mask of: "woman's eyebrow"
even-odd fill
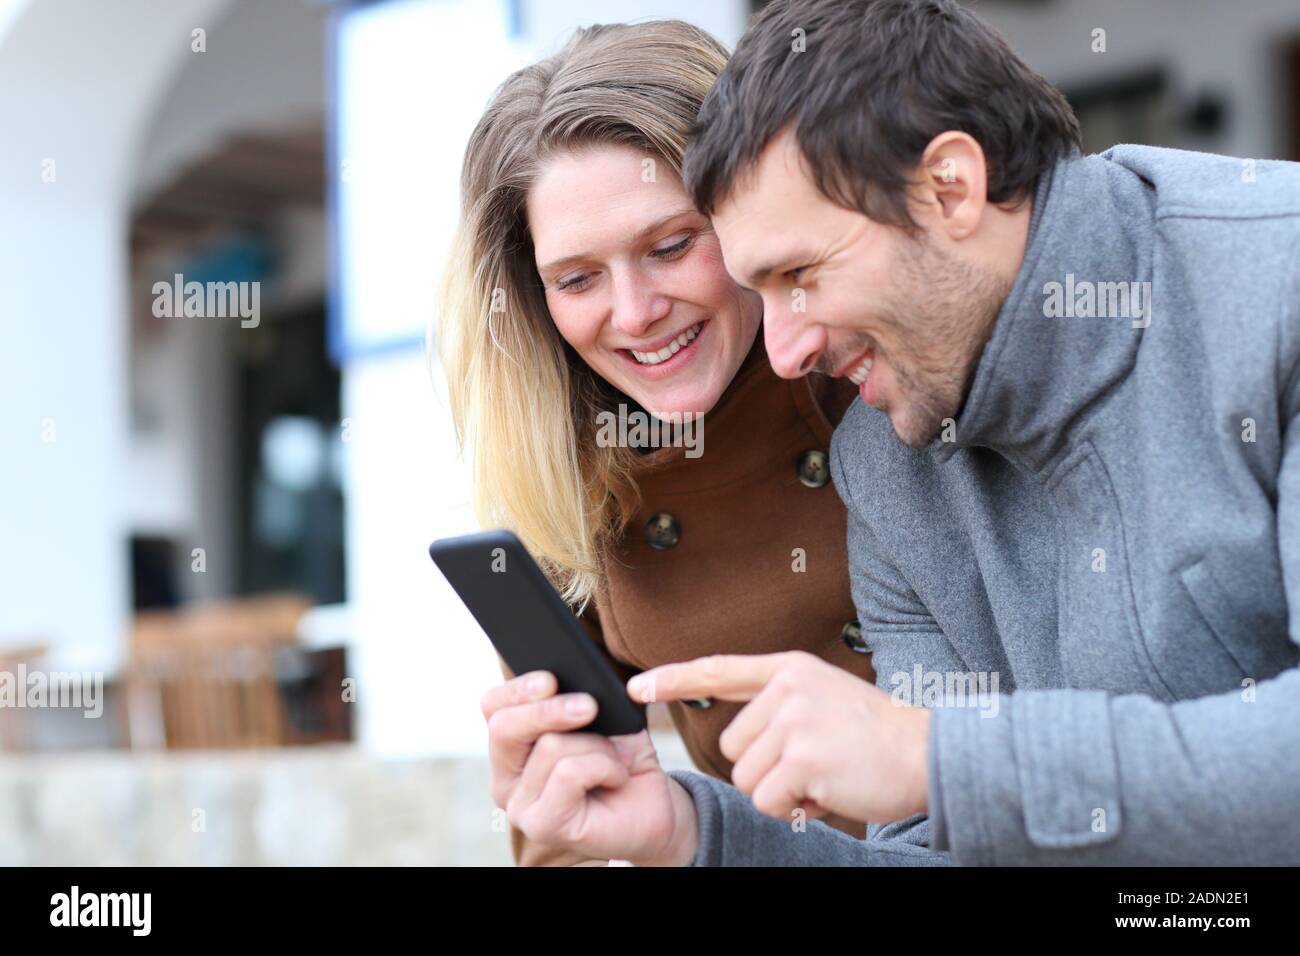
[[[634,243],[659,230],[676,219],[691,215],[699,215],[698,211],[692,206],[686,206],[668,214],[642,227],[629,237],[629,243]],[[539,272],[549,272],[575,262],[591,258],[592,253],[578,253],[564,256],[551,261],[539,267]]]
[[[636,242],[657,231],[674,220],[689,215],[699,215],[698,211],[692,206],[688,206],[666,215],[642,228],[630,237],[630,242]]]

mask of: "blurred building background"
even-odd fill
[[[460,151],[488,95],[510,70],[552,50],[579,24],[660,16],[689,18],[733,45],[756,5],[746,0],[390,0],[330,3],[295,0],[0,0],[0,672],[57,674],[104,690],[97,717],[79,708],[0,706],[0,863],[508,863],[507,841],[487,796],[479,693],[499,678],[495,654],[426,558],[431,538],[472,530],[467,484],[425,345],[440,263],[455,222]],[[1204,0],[987,0],[971,5],[1076,104],[1090,151],[1136,141],[1260,158],[1300,159],[1300,7],[1292,0],[1225,5]],[[163,316],[176,278],[257,290],[256,316]],[[658,730],[666,764],[688,765],[668,730]]]

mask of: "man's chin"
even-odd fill
[[[925,448],[939,435],[943,419],[917,416],[914,409],[905,408],[889,412],[891,422],[897,438],[904,444],[913,448]]]

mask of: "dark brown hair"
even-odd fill
[[[964,131],[982,146],[988,167],[987,199],[997,204],[1029,195],[1040,174],[1062,155],[1081,149],[1080,126],[1064,96],[1022,61],[994,30],[951,0],[774,0],[758,14],[703,104],[685,162],[684,181],[700,209],[709,215],[729,194],[771,139],[790,124],[812,179],[827,199],[877,220],[911,230],[916,227],[908,209],[906,186],[928,143],[943,130]]]

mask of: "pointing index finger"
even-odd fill
[[[643,703],[648,703],[707,698],[730,701],[748,701],[759,693],[779,667],[785,654],[768,654],[764,655],[713,655],[685,662],[663,665],[638,674],[627,683],[630,696]]]

